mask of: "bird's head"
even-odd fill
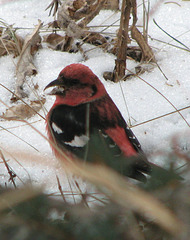
[[[60,73],[57,79],[51,82],[46,86],[44,90],[48,89],[53,87],[52,91],[48,94],[52,95],[56,95],[58,100],[63,104],[76,105],[81,103],[93,101],[94,99],[98,99],[106,94],[106,91],[103,85],[96,75],[86,66],[82,64],[71,64],[64,68]]]

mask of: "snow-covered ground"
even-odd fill
[[[85,62],[81,53],[72,53],[53,51],[43,44],[43,48],[39,50],[35,57],[34,63],[38,71],[37,75],[27,80],[31,82],[39,84],[38,95],[44,95],[43,89],[50,81],[54,80],[62,69],[69,64],[80,62],[90,67],[93,71],[103,82],[108,92],[115,102],[122,113],[126,121],[131,121],[132,125],[136,125],[174,111],[190,105],[190,52],[165,44],[170,43],[185,48],[168,36],[157,27],[153,21],[153,19],[166,31],[174,37],[190,48],[190,29],[189,25],[190,19],[190,1],[184,1],[176,0],[171,2],[165,1],[155,1],[151,0],[151,14],[149,22],[149,35],[153,39],[148,41],[155,54],[159,66],[163,72],[167,76],[167,80],[157,66],[151,69],[152,70],[141,75],[142,80],[136,77],[120,83],[106,82],[103,78],[103,72],[113,70],[115,62],[115,56],[109,54],[98,48],[87,53],[88,58]],[[0,120],[0,145],[10,166],[21,180],[26,183],[30,179],[34,184],[39,185],[43,184],[48,193],[58,192],[57,187],[56,175],[58,175],[64,191],[71,191],[67,178],[56,159],[52,155],[51,150],[47,141],[28,125],[21,122]],[[145,152],[154,160],[154,156],[158,151],[166,152],[172,149],[171,141],[174,136],[178,136],[179,140],[180,149],[185,152],[190,150],[190,132],[188,124],[190,124],[190,108],[180,112],[187,122],[177,113],[146,123],[133,127],[133,131],[140,141]],[[50,4],[51,0],[22,0],[8,1],[2,0],[0,3],[0,17],[8,24],[12,24],[20,29],[16,32],[22,37],[31,32],[33,27],[38,23],[38,18],[42,21],[44,26],[49,22],[53,20],[44,9]],[[15,74],[15,64],[18,59],[11,56],[0,57],[0,82],[8,88],[14,90]],[[110,11],[101,11],[99,15],[89,24],[92,25],[110,24],[119,18],[119,13]],[[27,121],[46,136],[45,123],[43,119],[36,115]],[[8,152],[24,152],[31,156],[35,153],[36,158],[31,160],[26,158],[15,159],[4,152],[5,150]],[[0,185],[9,184],[7,171],[1,160],[0,163]],[[0,86],[0,100],[11,106],[10,100],[11,93]],[[55,98],[48,96],[45,105],[45,109],[49,110]],[[138,25],[142,25],[142,5],[138,9]],[[136,63],[128,59],[127,64],[128,69],[133,71]],[[6,111],[6,106],[0,103],[0,114]],[[46,156],[52,160],[42,161],[40,160],[40,155]],[[110,31],[115,32],[117,28],[113,27],[105,31]],[[17,177],[15,180],[17,184],[22,183]],[[41,110],[40,114],[45,116],[46,111]],[[157,158],[158,163],[163,164],[163,160]],[[85,188],[85,184],[81,184],[81,189]],[[35,97],[31,93],[30,100]],[[162,43],[156,40],[160,40],[166,42]],[[138,0],[139,5],[142,1]],[[123,99],[122,92],[125,94]]]

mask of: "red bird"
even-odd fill
[[[125,158],[132,157],[143,155],[143,152],[137,139],[133,133],[127,125],[120,112],[106,91],[104,86],[98,78],[88,67],[81,64],[71,64],[64,68],[60,73],[57,79],[48,84],[45,89],[52,87],[54,87],[50,94],[57,96],[54,104],[47,115],[47,128],[48,136],[50,140],[50,144],[55,154],[58,156],[59,154],[55,147],[55,144],[65,152],[69,156],[75,155],[83,159],[86,153],[88,144],[94,133],[97,131],[105,141],[109,148],[115,148],[117,153],[120,152]],[[133,178],[144,180],[144,176],[140,172],[149,173],[150,171],[150,166],[146,158],[138,160],[134,160],[134,164],[132,172],[128,175]]]

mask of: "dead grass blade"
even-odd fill
[[[152,121],[154,121],[167,116],[174,114],[179,112],[190,108],[190,106],[186,106],[186,107],[178,109],[172,112],[164,114],[159,116],[145,121],[134,125],[129,126],[131,127],[135,127],[148,123]]]
[[[175,41],[182,45],[183,46],[188,50],[190,50],[190,48],[188,47],[180,41],[171,35],[167,32],[161,27],[160,27],[156,21],[155,20],[154,18],[153,21],[158,28],[171,38]]]
[[[14,56],[15,57],[19,55],[20,55],[23,44],[23,39],[15,33],[15,30],[17,29],[13,29],[13,27],[7,23],[1,18],[0,19],[0,23],[4,26],[5,30],[6,31],[2,31],[2,32],[0,35],[0,56],[3,56],[7,54],[13,54]]]
[[[40,194],[43,191],[40,189],[34,189],[29,186],[22,189],[17,189],[13,191],[6,192],[0,195],[0,211],[2,211],[19,204],[20,203],[30,199]]]
[[[190,50],[185,48],[183,48],[179,46],[172,44],[168,42],[163,41],[152,37],[150,37],[151,39],[161,43],[163,43],[170,46],[177,48],[184,51],[190,52]]]
[[[135,186],[130,183],[122,176],[111,169],[105,166],[86,163],[84,164],[76,159],[75,163],[72,160],[65,156],[63,152],[62,153],[67,162],[60,161],[62,167],[77,176],[79,176],[89,181],[94,184],[105,194],[115,202],[127,210],[131,209],[132,210],[138,213],[153,219],[153,221],[165,230],[171,234],[177,236],[181,234],[186,229],[183,223],[163,204],[154,197]],[[36,158],[34,154],[29,156],[25,153],[19,153],[20,158],[25,158],[26,156],[30,159]],[[41,161],[45,161],[45,157],[41,156]],[[14,156],[18,155],[17,151],[14,151]],[[13,152],[12,148],[9,152]]]
[[[78,163],[73,164],[69,164],[65,166],[73,173],[82,177],[88,180],[93,183],[101,189],[103,189],[105,186],[107,190],[103,190],[104,193],[109,192],[108,195],[116,202],[127,210],[129,208],[142,214],[153,218],[155,222],[167,231],[175,235],[181,234],[184,229],[184,226],[176,216],[167,208],[160,202],[156,199],[151,196],[133,185],[129,183],[121,176],[112,170],[104,166],[99,166],[92,164],[88,164],[82,165]]]
[[[33,146],[18,136],[7,129],[1,126],[0,125],[1,130],[3,130],[7,132],[20,140],[25,143],[36,151],[39,152],[38,149]]]

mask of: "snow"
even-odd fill
[[[50,50],[44,43],[42,48],[36,54],[34,63],[38,70],[38,74],[28,79],[29,83],[38,83],[39,87],[38,92],[39,95],[44,95],[43,89],[48,83],[56,78],[61,70],[69,64],[79,62],[89,66],[104,84],[108,92],[115,102],[122,113],[126,121],[130,121],[132,125],[136,125],[176,110],[171,103],[178,109],[185,107],[190,105],[189,93],[190,91],[190,69],[189,65],[190,59],[190,52],[173,47],[155,40],[149,40],[149,44],[153,49],[159,66],[168,79],[168,81],[156,65],[148,72],[146,72],[140,76],[143,80],[136,77],[116,84],[103,79],[103,72],[113,70],[115,62],[115,58],[113,55],[106,53],[101,49],[96,49],[85,52],[89,59],[85,61],[82,53],[69,53]],[[24,183],[30,181],[37,186],[44,185],[45,191],[49,193],[58,193],[56,174],[60,179],[63,191],[71,191],[67,176],[61,168],[58,162],[54,157],[47,141],[28,125],[22,122],[1,120],[0,125],[0,146],[7,159],[9,159],[8,163],[20,179],[16,178],[16,183],[22,185],[21,179]],[[185,153],[190,150],[189,127],[182,117],[177,113],[131,128],[141,143],[144,150],[152,161],[163,164],[163,159],[153,157],[159,152],[168,152],[172,150],[172,139],[175,135],[179,138],[180,150]],[[165,30],[174,37],[190,48],[189,42],[190,36],[189,21],[190,23],[190,2],[177,0],[175,2],[159,1],[151,1],[151,13],[149,24],[149,34],[152,39],[156,39],[182,47],[182,46],[164,33],[154,24],[153,19]],[[50,4],[51,0],[45,0],[41,1],[37,0],[24,0],[6,1],[0,1],[0,15],[7,24],[14,24],[14,26],[19,28],[18,34],[24,36],[30,32],[38,22],[38,19],[42,20],[44,25],[53,20],[44,9]],[[18,59],[11,56],[0,57],[0,83],[4,85],[11,90],[14,90],[15,74],[15,64]],[[99,15],[90,23],[90,26],[104,24],[110,24],[119,19],[119,12],[105,11],[101,11]],[[10,106],[10,101],[11,93],[2,87],[0,87],[0,115],[8,108],[1,103],[3,102]],[[45,122],[37,115],[27,121],[46,137]],[[8,152],[16,151],[20,152],[24,151],[29,156],[35,155],[39,156],[31,161],[26,159],[15,159],[4,152],[5,149]],[[1,160],[0,165],[0,185],[12,186],[8,180],[9,176],[4,165]],[[48,96],[45,105],[45,110],[41,110],[40,114],[44,116],[53,104],[54,97]],[[142,5],[140,6],[141,1],[138,1],[138,25],[142,25]],[[187,109],[180,112],[186,120],[190,125],[190,111]],[[127,60],[127,66],[130,71],[134,71],[136,64],[132,60]],[[117,29],[115,26],[104,31],[115,34]],[[40,155],[48,156],[48,160],[43,162],[40,160]],[[81,189],[85,189],[86,183],[80,182]],[[90,46],[86,45],[83,50],[88,50]],[[102,27],[94,29],[98,31],[102,30]],[[34,99],[34,95],[30,94],[30,99]]]

